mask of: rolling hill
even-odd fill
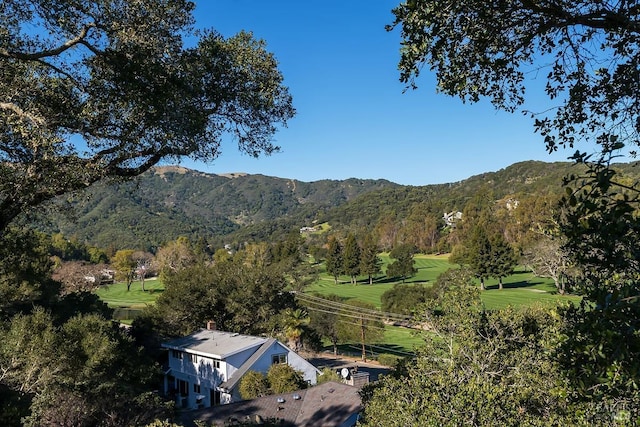
[[[65,210],[40,221],[42,231],[59,232],[98,247],[153,249],[180,236],[205,239],[216,244],[229,241],[268,240],[314,222],[329,222],[335,227],[370,227],[386,212],[398,217],[405,215],[418,202],[429,212],[436,214],[462,209],[469,199],[481,192],[488,192],[495,200],[510,196],[541,194],[559,194],[563,191],[562,178],[571,173],[581,172],[581,168],[567,162],[548,163],[536,161],[528,161],[515,164],[501,170],[477,175],[455,183],[421,186],[403,186],[384,180],[327,180],[308,182],[266,176],[237,173],[221,175],[208,174],[179,167],[157,167],[132,181],[97,185],[69,200],[56,202]],[[636,181],[640,179],[637,163],[615,165],[622,179]]]

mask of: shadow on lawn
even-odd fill
[[[526,288],[534,286],[529,282],[527,281],[517,281],[519,282],[503,283],[503,289],[511,289]],[[488,285],[486,286],[486,290],[498,290],[499,288],[499,284],[491,284],[493,285]]]
[[[399,277],[393,277],[381,276],[381,277],[373,280],[373,285],[380,284],[398,283],[400,284],[404,283],[405,284],[425,284],[429,282],[428,280],[420,279],[413,277],[406,278],[403,283]],[[359,285],[369,285],[368,279],[360,280],[356,283]]]
[[[545,283],[543,281],[533,280],[522,280],[508,283],[503,283],[503,289],[524,289],[526,288],[539,289],[535,287],[541,285]],[[486,290],[499,289],[499,284],[493,284],[486,287]],[[540,291],[547,292],[541,288]]]
[[[376,354],[386,353],[404,357],[413,357],[414,355],[406,350],[406,348],[400,346],[395,344],[390,344],[384,343],[386,344],[376,344],[373,349]]]
[[[415,357],[414,353],[399,345],[390,343],[380,343],[376,344],[366,344],[367,359],[374,360],[381,354],[389,354],[404,357]],[[345,343],[338,345],[338,357],[348,357],[358,359],[361,357],[361,344],[357,343]],[[322,354],[332,354],[333,350],[333,346],[324,346]]]

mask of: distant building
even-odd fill
[[[444,220],[446,226],[448,227],[455,228],[456,224],[457,221],[461,220],[463,215],[462,212],[458,211],[453,211],[449,213],[445,212],[443,215],[443,222]]]
[[[510,210],[515,210],[519,205],[519,201],[515,199],[511,198],[508,198],[505,204],[507,209],[507,210],[512,211]]]
[[[238,386],[242,377],[250,370],[266,373],[272,364],[286,363],[302,374],[304,379],[311,385],[315,384],[319,371],[303,358],[276,339],[243,335],[215,330],[215,324],[210,322],[207,329],[203,329],[188,336],[163,343],[162,347],[169,350],[169,369],[165,372],[164,391],[169,395],[175,396],[178,407],[193,408],[203,408],[226,404],[240,400]]]

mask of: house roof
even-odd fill
[[[220,384],[219,388],[228,390],[232,390],[237,384],[240,380],[245,374],[261,356],[265,354],[269,349],[277,340],[273,338],[270,338],[265,341],[258,350],[253,353],[239,368],[228,380]]]
[[[239,334],[215,330],[202,329],[192,334],[163,343],[161,347],[184,351],[204,356],[217,358],[223,360],[232,355],[253,347],[260,346],[266,342],[267,338],[243,335]]]
[[[361,400],[357,389],[351,386],[335,382],[328,382],[317,386],[295,392],[268,396],[195,411],[186,412],[181,415],[180,420],[185,426],[195,426],[195,420],[201,420],[214,426],[227,425],[230,420],[234,418],[239,421],[251,420],[255,421],[257,415],[263,419],[278,419],[281,426],[340,426],[355,425],[356,414],[361,410]],[[298,395],[300,399],[294,399],[294,395]],[[284,402],[277,402],[280,397]]]

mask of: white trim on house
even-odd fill
[[[163,343],[162,347],[169,350],[169,370],[165,372],[164,387],[165,393],[175,395],[178,407],[196,408],[216,406],[241,400],[237,387],[243,375],[250,370],[266,373],[271,365],[274,356],[286,355],[286,363],[301,373],[304,379],[311,385],[315,385],[317,376],[320,371],[277,339],[250,336],[214,330],[203,329],[188,336]]]

